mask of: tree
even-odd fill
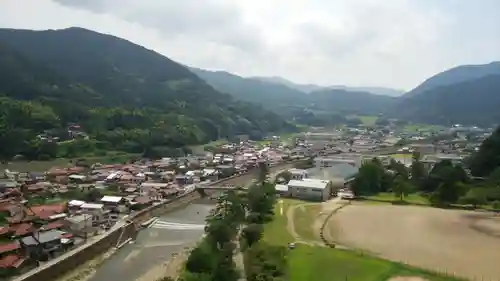
[[[392,158],[391,159],[389,165],[389,169],[393,171],[398,175],[405,179],[406,181],[409,177],[409,174],[407,169],[405,165],[403,163],[399,162]]]
[[[244,239],[246,247],[251,247],[261,239],[263,235],[264,229],[262,225],[263,224],[257,224],[253,223],[248,225],[243,229],[242,234],[242,238]]]
[[[254,223],[261,224],[268,221],[273,218],[274,212],[274,206],[276,202],[276,191],[273,184],[269,183],[266,183],[261,186],[256,185],[256,184],[250,187],[247,192],[248,208],[248,212],[247,221],[250,223]]]
[[[208,274],[212,272],[214,265],[211,255],[212,253],[209,247],[206,242],[204,243],[202,242],[199,246],[194,248],[190,253],[186,262],[185,266],[187,271],[193,273],[206,273]]]
[[[410,168],[411,180],[412,182],[417,188],[422,189],[425,182],[425,180],[427,176],[427,172],[424,165],[420,160],[420,153],[416,152],[414,152],[412,156],[412,164]]]
[[[276,182],[283,183],[287,183],[291,180],[292,176],[292,174],[287,170],[282,172],[277,175],[276,176]]]
[[[371,194],[378,193],[381,189],[381,183],[383,172],[380,167],[376,162],[371,161],[367,161],[361,165],[358,172],[355,177],[352,185],[352,189],[354,193],[358,196]]]
[[[496,168],[500,167],[500,157],[497,156],[500,155],[500,127],[498,127],[491,136],[484,140],[480,147],[478,152],[474,153],[470,158],[468,163],[471,171],[472,175],[480,177],[486,177],[492,173]]]
[[[490,184],[495,185],[496,185],[500,184],[500,167],[497,167],[496,169],[491,172],[487,178],[487,180]]]
[[[474,208],[477,208],[477,206],[487,204],[487,198],[486,191],[482,188],[474,187],[470,187],[466,194],[459,199],[459,202],[463,204],[468,204],[473,205]]]
[[[259,169],[258,180],[259,183],[262,184],[267,181],[269,174],[269,167],[267,162],[260,162],[258,166]]]
[[[399,198],[399,201],[404,201],[404,197],[411,193],[412,189],[413,189],[410,183],[405,179],[401,176],[397,176],[394,181],[393,185],[392,186],[392,192],[394,193],[395,197]]]
[[[211,274],[205,273],[194,273],[189,271],[185,271],[179,279],[179,281],[213,281]],[[171,280],[168,279],[164,280],[162,279],[158,281],[173,281],[175,280],[170,278]]]
[[[434,193],[430,197],[432,203],[438,206],[451,204],[457,202],[460,197],[464,195],[467,190],[467,186],[462,182],[442,181]]]

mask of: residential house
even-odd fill
[[[104,204],[89,203],[85,203],[80,206],[80,208],[83,214],[87,214],[92,216],[92,225],[95,226],[107,222],[107,221],[109,217],[109,212],[105,211]]]
[[[118,212],[126,212],[127,210],[125,203],[126,202],[124,198],[119,196],[104,196],[104,197],[100,199],[100,201],[104,206],[106,209],[110,210],[114,210]]]
[[[64,222],[63,222],[65,229],[77,235],[86,237],[87,234],[95,231],[95,227],[93,225],[93,216],[89,214],[81,214],[77,215],[65,218]]]
[[[69,175],[68,178],[70,183],[82,183],[89,182],[90,180],[90,178],[84,175],[72,174],[73,175]]]
[[[307,170],[303,169],[291,169],[287,171],[291,174],[291,179],[296,180],[301,180],[305,178],[308,178],[309,173]]]
[[[20,243],[17,240],[12,242],[3,244],[0,244],[0,270],[6,275],[10,275],[14,273],[18,273],[18,270],[24,265],[26,260],[23,253]]]
[[[19,240],[22,246],[26,249],[28,256],[37,259],[44,256],[52,257],[64,250],[63,246],[63,242],[67,243],[71,241],[65,241],[61,240],[65,237],[65,232],[58,230],[49,230],[51,231],[39,232],[35,233],[34,235],[25,237]]]

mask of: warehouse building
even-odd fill
[[[318,179],[306,179],[300,180],[291,180],[288,184],[288,192],[289,196],[294,198],[306,200],[320,201],[324,201],[328,200],[331,196],[332,192],[332,185],[331,181],[322,180]]]

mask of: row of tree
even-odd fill
[[[271,180],[267,169],[267,165],[261,163],[258,182],[251,187],[248,191],[247,198],[248,198],[247,213],[240,243],[241,247],[244,251],[244,261],[246,277],[247,281],[258,281],[267,280],[272,281],[285,280],[287,270],[286,247],[271,245],[262,240],[265,224],[273,220],[274,216],[274,207],[277,199],[275,185]]]
[[[444,160],[437,163],[428,171],[420,159],[419,153],[413,153],[411,166],[407,167],[403,164],[392,159],[387,165],[383,165],[379,159],[375,158],[362,164],[356,176],[352,185],[353,192],[359,196],[364,196],[376,194],[380,192],[393,192],[396,197],[403,201],[408,194],[417,193],[427,197],[433,205],[440,206],[448,206],[454,204],[464,204],[476,206],[480,205],[493,204],[498,205],[500,201],[500,167],[493,171],[489,176],[484,179],[478,180],[470,176],[461,164],[455,164],[448,160]]]
[[[237,281],[241,275],[232,259],[236,249],[236,243],[240,243],[240,248],[244,253],[246,279],[250,281],[265,280],[278,280],[272,276],[284,276],[286,260],[284,260],[283,249],[278,249],[270,246],[261,241],[263,234],[263,225],[271,220],[274,215],[274,207],[276,200],[276,194],[274,185],[268,181],[268,171],[267,164],[261,164],[259,178],[257,182],[248,188],[247,192],[239,191],[229,191],[218,197],[216,207],[206,219],[206,236],[200,244],[192,250],[186,263],[185,270],[181,277],[182,281]]]

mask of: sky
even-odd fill
[[[223,70],[243,76],[279,76],[298,83],[310,83],[322,85],[381,86],[409,90],[434,74],[458,65],[467,64],[481,64],[500,60],[500,0],[213,0],[0,0],[0,27],[43,30],[64,28],[76,26],[121,37],[158,52],[178,62],[191,66],[212,70]]]

